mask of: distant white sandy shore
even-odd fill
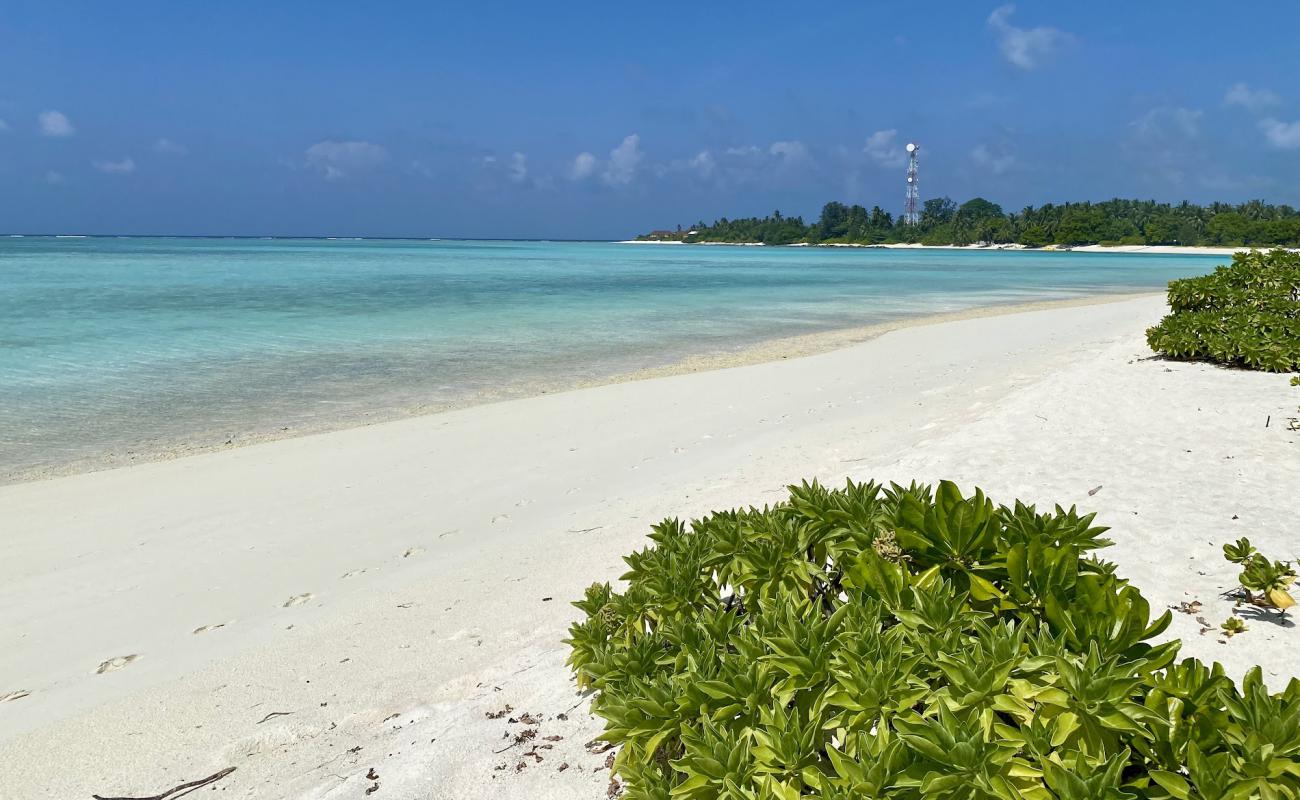
[[[845,243],[827,243],[821,244],[797,243],[778,247],[814,247],[880,249],[929,250],[975,250],[994,251],[1027,250],[1038,252],[1073,252],[1130,254],[1232,255],[1238,252],[1273,249],[1253,246],[1227,247],[1157,245],[1117,245],[1049,246],[1041,248],[1030,248],[1022,244],[926,245],[911,243],[869,244]],[[621,244],[683,245],[689,243],[670,240],[625,240],[614,243]],[[708,242],[694,242],[688,244],[720,246],[772,246],[757,242],[735,243]]]
[[[1234,678],[1257,662],[1274,691],[1300,672],[1300,630],[1251,615],[1247,634],[1220,641],[1216,627],[1235,609],[1222,595],[1237,579],[1219,548],[1246,534],[1265,552],[1291,557],[1294,511],[1278,498],[1300,496],[1300,435],[1284,421],[1297,413],[1295,391],[1282,376],[1153,360],[1142,333],[1166,311],[1161,296],[906,326],[830,352],[720,369],[589,388],[102,472],[0,487],[0,605],[6,613],[0,675],[0,763],[25,767],[0,770],[0,797],[29,799],[151,795],[234,766],[214,787],[228,797],[330,800],[376,796],[580,800],[606,797],[606,755],[583,748],[602,729],[569,679],[562,640],[578,612],[568,605],[592,581],[615,581],[625,568],[620,556],[645,545],[650,525],[669,515],[689,519],[716,509],[775,502],[799,479],[956,480],[966,491],[980,485],[995,500],[1071,505],[1095,512],[1117,546],[1103,553],[1149,597],[1153,611],[1198,599],[1208,634],[1192,615],[1176,613],[1168,635],[1183,638],[1183,655],[1223,662]],[[535,741],[516,747],[523,713],[535,715]]]

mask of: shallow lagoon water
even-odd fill
[[[528,387],[573,385],[706,354],[736,350],[770,339],[997,304],[1162,288],[1170,279],[1206,272],[1226,257],[993,251],[654,246],[603,243],[0,237],[0,481],[21,478],[267,435],[317,430],[519,393]]]

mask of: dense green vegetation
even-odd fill
[[[1237,253],[1230,264],[1204,276],[1170,282],[1167,296],[1172,313],[1146,332],[1152,350],[1172,358],[1202,360],[1277,372],[1300,370],[1300,254],[1279,250],[1268,252]]]
[[[1207,206],[1116,199],[1098,203],[1050,204],[1007,214],[996,204],[979,197],[960,205],[946,197],[927,200],[918,225],[906,225],[884,210],[834,202],[825,204],[818,220],[808,225],[799,217],[786,217],[777,212],[767,218],[721,219],[708,226],[702,222],[679,235],[662,232],[654,238],[679,238],[689,242],[760,242],[768,244],[819,243],[877,244],[910,242],[937,245],[988,243],[1017,243],[1032,247],[1095,244],[1257,246],[1300,245],[1300,211],[1285,205],[1276,206],[1257,201],[1236,205],[1217,203]]]
[[[805,483],[775,507],[716,513],[688,525],[672,519],[654,527],[651,546],[627,557],[626,592],[595,584],[577,605],[587,616],[571,628],[571,662],[581,686],[594,688],[593,710],[607,722],[603,738],[621,745],[613,766],[633,800],[776,800],[873,798],[1246,800],[1300,798],[1300,680],[1270,695],[1255,667],[1238,688],[1219,665],[1176,659],[1180,642],[1150,643],[1170,622],[1169,611],[1152,621],[1147,600],[1093,552],[1110,544],[1091,516],[1058,508],[1044,515],[1029,506],[997,507],[978,491],[968,499],[946,481],[935,489],[850,483],[838,492]]]

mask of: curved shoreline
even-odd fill
[[[734,352],[690,356],[663,367],[648,368],[620,374],[609,380],[588,382],[568,387],[574,389],[684,374],[733,368],[767,362],[818,355],[862,343],[896,330],[966,320],[1045,310],[1106,304],[1147,297],[1161,296],[1165,292],[1126,292],[1111,294],[1101,294],[1057,299],[983,305],[957,311],[941,312],[905,317],[891,321],[771,339],[748,346]]]
[[[583,748],[603,727],[583,709],[564,661],[573,600],[594,580],[615,580],[657,520],[779,501],[798,480],[953,480],[1002,500],[1075,505],[1115,530],[1115,563],[1159,608],[1199,599],[1213,624],[1235,611],[1221,594],[1237,577],[1219,547],[1238,525],[1267,549],[1285,553],[1293,526],[1276,498],[1300,492],[1297,434],[1275,421],[1295,412],[1294,388],[1278,375],[1151,359],[1141,332],[1165,311],[1162,296],[910,327],[821,355],[543,396],[182,460],[0,488],[0,517],[14,521],[0,560],[0,592],[11,611],[10,650],[0,666],[0,761],[29,765],[58,752],[61,769],[0,771],[0,796],[61,799],[104,791],[139,797],[226,766],[238,767],[223,786],[233,796],[289,798],[362,797],[371,768],[384,775],[383,796],[502,796],[554,800],[604,796],[607,756]],[[1231,676],[1260,663],[1271,686],[1296,674],[1295,633],[1253,619],[1247,636],[1220,644],[1188,614],[1175,614],[1169,634],[1183,639],[1189,657],[1222,660]],[[542,766],[501,770],[505,704],[546,717],[546,735],[560,735]]]
[[[1050,309],[1096,305],[1158,295],[1164,292],[1126,292],[1088,295],[1057,299],[983,305],[957,311],[941,312],[902,317],[891,321],[760,340],[731,350],[720,350],[683,356],[665,364],[620,371],[590,379],[519,382],[496,392],[476,394],[456,402],[433,404],[398,403],[370,410],[359,416],[340,416],[315,425],[287,428],[271,426],[259,431],[256,427],[238,433],[194,432],[192,438],[153,448],[143,446],[81,458],[60,465],[13,469],[0,477],[0,487],[178,459],[276,441],[330,433],[513,400],[676,375],[713,371],[826,353],[868,341],[895,330],[954,321]]]

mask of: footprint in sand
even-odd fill
[[[124,656],[116,657],[105,661],[100,664],[94,674],[103,674],[119,670],[142,657],[138,654],[131,654]]]
[[[402,555],[403,558],[408,558],[420,555],[425,552],[425,548],[416,546],[408,548]]]
[[[368,570],[365,568],[360,568],[358,569],[352,570],[342,575],[340,579],[347,579],[358,576],[365,573]]]
[[[191,634],[199,634],[223,628],[228,623],[217,623],[208,625],[201,626],[193,630]]]
[[[30,695],[30,691],[26,690],[17,690],[0,695],[0,702],[8,702],[18,700],[26,697]]]
[[[492,525],[502,521],[510,521],[510,514],[501,514],[492,517],[491,521]]]
[[[293,607],[305,604],[313,598],[313,593],[304,593],[290,598],[281,606],[285,608]]]

